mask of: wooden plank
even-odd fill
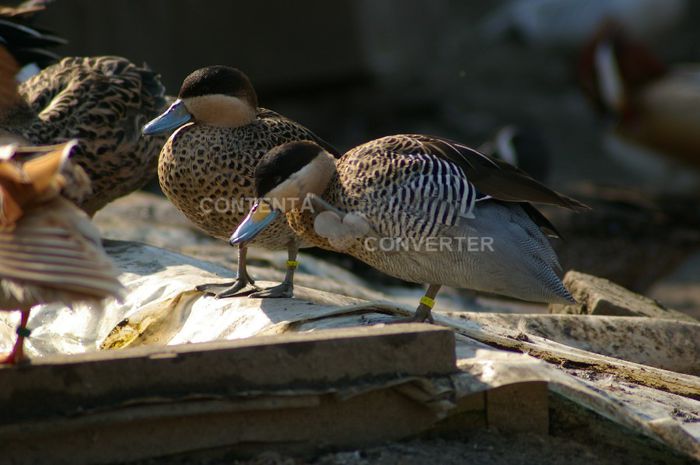
[[[533,381],[506,385],[486,391],[486,407],[488,426],[503,432],[528,432],[538,434],[547,435],[549,431],[549,418],[548,383],[541,381]]]
[[[198,415],[152,415],[147,418],[129,419],[130,407],[120,412],[105,412],[65,419],[59,422],[45,422],[40,430],[25,430],[0,435],[2,463],[11,463],[15,465],[72,465],[117,463],[180,454],[192,455],[204,451],[227,450],[228,458],[259,453],[270,449],[282,452],[306,454],[330,447],[356,448],[415,435],[428,429],[437,419],[435,413],[427,407],[410,399],[393,389],[387,387],[342,400],[331,394],[321,396],[313,403],[274,409],[265,408],[242,411],[225,408],[218,411],[206,408]]]
[[[456,371],[454,334],[448,329],[422,324],[337,329],[177,346],[148,347],[66,356],[52,356],[39,359],[28,365],[0,367],[0,426],[33,419],[67,415],[156,399],[165,400],[229,397],[250,392],[315,388],[343,383],[414,376],[441,375]]]

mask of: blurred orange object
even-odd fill
[[[102,248],[99,234],[85,213],[59,194],[66,181],[61,170],[76,143],[71,141],[57,146],[19,148],[10,144],[0,148],[0,310],[19,310],[22,314],[17,332],[18,337],[11,352],[4,361],[14,364],[23,358],[23,340],[30,334],[26,327],[31,307],[38,304],[58,302],[68,305],[78,302],[98,303],[105,298],[120,295],[122,287],[117,278],[118,272]],[[24,164],[16,161],[21,155],[25,158]]]

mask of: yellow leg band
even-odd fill
[[[296,269],[299,265],[300,262],[295,260],[287,260],[286,264],[288,269]]]
[[[423,296],[420,300],[420,303],[431,309],[434,307],[435,303],[434,299],[431,298],[427,296]]]

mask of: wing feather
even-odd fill
[[[85,300],[89,301],[120,295],[123,289],[117,278],[118,272],[100,244],[93,239],[99,235],[84,213],[63,198],[57,198],[37,209],[30,210],[17,224],[13,231],[0,232],[0,279],[18,283],[46,288],[53,292],[68,294],[71,302]],[[10,296],[0,296],[11,302]]]
[[[425,154],[434,156],[454,163],[463,170],[468,180],[482,193],[501,201],[542,203],[560,206],[574,210],[580,211],[591,210],[588,206],[574,199],[559,193],[543,185],[518,168],[500,160],[493,159],[475,150],[457,142],[448,139],[431,136],[416,135],[405,136],[417,142]]]

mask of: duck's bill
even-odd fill
[[[232,245],[248,242],[252,240],[280,215],[280,211],[271,208],[269,204],[265,202],[257,202],[252,208],[249,213],[230,237],[229,242]]]
[[[173,130],[192,120],[192,116],[182,101],[178,99],[162,114],[145,125],[142,131],[144,135],[154,135]]]

